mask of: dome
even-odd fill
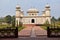
[[[39,13],[39,11],[37,9],[33,8],[29,9],[28,9],[27,13]]]
[[[19,4],[15,7],[18,9],[20,9],[20,5]]]
[[[47,3],[46,8],[50,8],[50,5],[48,4]]]

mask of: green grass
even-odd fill
[[[5,28],[9,26],[6,25],[0,25],[0,28]]]
[[[19,25],[18,30],[19,31],[20,31],[26,27],[20,27]]]
[[[60,27],[60,21],[56,21],[55,23],[51,22],[53,23],[49,26],[50,28],[52,24],[52,27],[56,26],[54,27]],[[46,30],[47,30],[47,26],[49,25],[45,25],[43,26],[39,26],[42,28]],[[54,26],[54,24],[55,24],[55,25]]]
[[[43,26],[39,26],[42,28],[46,30],[47,30],[47,25]],[[60,23],[55,23],[55,27],[60,27]],[[52,27],[54,27],[54,24],[52,24]],[[50,25],[49,27],[51,27]]]
[[[39,26],[45,30],[47,30],[47,27],[45,26]]]
[[[0,29],[2,28],[6,28],[9,27],[16,28],[8,25],[0,25]],[[18,31],[20,31],[24,28],[26,27],[23,27],[19,26],[18,29]]]

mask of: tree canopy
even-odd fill
[[[12,16],[12,26],[16,27],[15,26],[15,16]]]
[[[58,21],[60,21],[60,17],[59,16]]]
[[[6,23],[11,24],[11,16],[9,15],[8,14],[5,18]]]
[[[51,19],[51,21],[57,21],[57,19],[53,16]]]

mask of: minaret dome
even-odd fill
[[[50,5],[47,3],[46,7],[45,5],[46,8],[50,8]]]
[[[20,9],[20,5],[18,3],[16,6],[16,9]]]

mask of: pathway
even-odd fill
[[[29,37],[31,32],[32,27],[27,27],[25,28],[19,32],[18,33],[19,36],[24,37]]]
[[[18,33],[20,37],[37,37],[43,35],[47,35],[47,31],[38,26],[32,26],[34,27],[30,26],[28,27],[27,27],[22,30]]]
[[[36,37],[34,26],[31,30],[31,35],[30,33],[31,36],[29,37]]]
[[[34,29],[35,27],[36,36],[41,36],[44,35],[42,36],[47,35],[47,31],[43,29],[39,26],[35,26]]]

